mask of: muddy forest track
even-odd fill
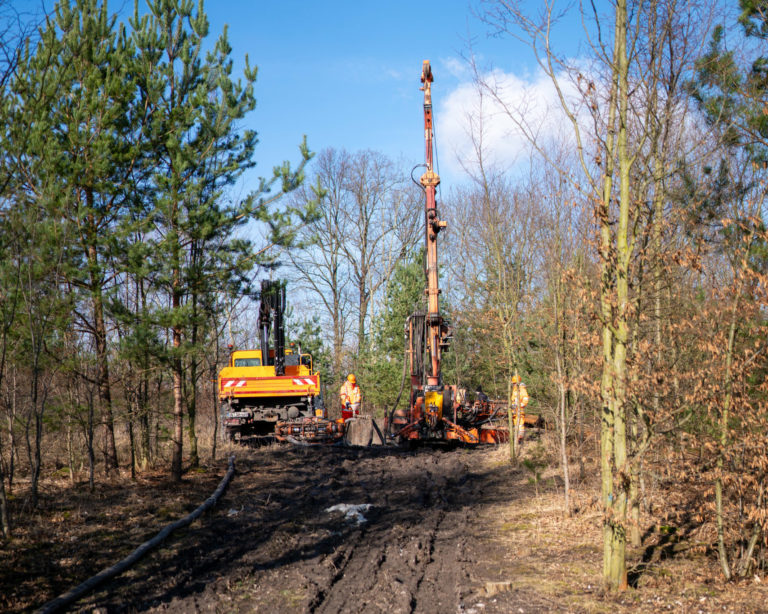
[[[412,451],[389,448],[302,448],[275,445],[257,449],[237,448],[237,475],[216,510],[171,541],[166,548],[143,561],[139,566],[77,605],[81,611],[102,608],[109,612],[165,611],[170,612],[313,612],[318,614],[369,612],[407,613],[468,612],[482,599],[482,612],[508,611],[522,596],[509,593],[493,600],[485,599],[481,587],[498,572],[488,568],[489,534],[477,521],[481,509],[521,495],[505,487],[507,468],[490,464],[488,449],[449,451],[425,448]],[[362,523],[326,509],[340,503],[368,506]],[[525,600],[526,612],[538,611],[529,595]]]

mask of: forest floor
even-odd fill
[[[585,480],[572,491],[575,513],[566,518],[562,512],[562,487],[555,471],[510,466],[506,448],[457,449],[301,448],[274,444],[258,448],[234,447],[237,473],[215,509],[177,533],[128,571],[70,608],[78,612],[202,612],[431,613],[644,612],[768,612],[768,579],[753,578],[739,583],[723,583],[715,559],[705,550],[669,548],[669,528],[662,534],[648,526],[644,548],[628,554],[636,587],[616,596],[601,589],[601,536],[597,478]],[[32,611],[122,558],[170,522],[187,514],[211,494],[226,470],[226,459],[212,467],[187,474],[181,486],[169,483],[165,475],[145,474],[135,481],[117,476],[89,493],[87,486],[44,481],[40,509],[24,512],[21,497],[12,500],[15,529],[13,540],[0,544],[0,612]],[[366,505],[357,515],[328,510],[337,504]],[[528,442],[526,452],[536,459],[536,442]]]

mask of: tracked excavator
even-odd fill
[[[259,312],[259,349],[232,351],[228,365],[221,370],[218,380],[218,387],[224,431],[231,440],[240,440],[255,436],[272,435],[278,421],[314,416],[323,417],[325,413],[321,392],[320,375],[313,369],[312,355],[301,352],[300,348],[286,347],[284,318],[286,306],[286,288],[283,282],[266,280],[261,283],[261,298]]]

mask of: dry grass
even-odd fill
[[[601,585],[602,545],[598,468],[588,462],[583,480],[574,474],[570,515],[564,514],[562,478],[556,464],[556,448],[549,432],[539,441],[526,442],[521,465],[510,468],[508,447],[502,446],[483,455],[487,464],[516,496],[476,509],[479,542],[483,544],[481,565],[486,575],[480,584],[534,591],[550,602],[552,611],[616,614],[665,611],[683,613],[731,612],[768,612],[768,579],[756,577],[737,583],[724,582],[714,555],[705,548],[693,548],[675,552],[661,548],[665,534],[658,525],[663,516],[665,525],[686,512],[697,512],[701,505],[693,493],[683,493],[670,487],[671,482],[660,482],[649,488],[650,510],[655,516],[642,517],[643,547],[628,553],[629,568],[637,577],[637,587],[619,595],[606,594]],[[11,501],[15,532],[12,541],[0,544],[0,611],[20,612],[48,600],[74,585],[85,569],[95,573],[119,559],[156,532],[159,522],[184,516],[213,491],[224,471],[227,446],[220,447],[219,463],[186,474],[182,485],[170,484],[166,471],[146,471],[134,482],[126,470],[107,479],[100,476],[95,493],[90,493],[84,480],[72,486],[67,479],[52,471],[41,484],[41,507],[32,513],[24,507],[22,496]],[[702,523],[685,532],[685,538],[697,541],[711,540],[711,528]],[[208,450],[201,450],[201,458],[208,458]],[[16,492],[24,492],[20,483]]]
[[[39,506],[34,512],[30,511],[24,497],[10,497],[13,535],[10,540],[0,543],[0,612],[21,612],[42,604],[79,583],[85,574],[92,575],[113,564],[156,533],[159,527],[184,516],[194,509],[213,491],[226,470],[226,460],[211,466],[188,472],[180,484],[170,483],[167,471],[147,470],[131,481],[129,470],[124,469],[107,477],[100,476],[92,493],[84,476],[75,484],[55,473],[41,481]],[[20,480],[16,492],[23,493],[28,485]]]
[[[509,504],[488,506],[480,512],[488,527],[489,536],[499,545],[489,551],[495,554],[498,567],[506,570],[508,580],[517,588],[534,590],[551,601],[553,611],[603,613],[608,614],[664,611],[695,614],[713,612],[768,612],[768,579],[755,576],[739,583],[725,583],[714,556],[701,548],[682,549],[678,552],[656,548],[663,536],[652,518],[643,518],[644,547],[628,551],[628,565],[631,578],[636,578],[636,587],[618,595],[607,593],[601,585],[602,561],[602,516],[599,506],[599,473],[593,463],[590,474],[571,489],[571,515],[564,514],[561,471],[550,464],[544,467],[539,464],[551,459],[551,441],[527,442],[521,461],[530,461],[514,472],[512,487],[522,493]],[[500,448],[488,456],[489,465],[500,466],[509,463],[509,450]],[[659,510],[668,494],[659,488],[654,494],[653,507]],[[706,533],[706,528],[700,528],[696,536]]]

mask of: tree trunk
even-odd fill
[[[217,448],[218,440],[219,422],[221,418],[219,414],[219,402],[217,380],[216,366],[218,361],[217,360],[210,366],[211,396],[212,407],[213,427],[213,432],[211,446],[211,460],[212,462],[216,460]]]
[[[213,354],[213,358],[209,365],[211,388],[212,416],[213,418],[213,433],[211,445],[211,462],[216,460],[219,426],[221,419],[219,412],[219,403],[217,374],[217,370],[219,362],[219,337],[217,325],[214,318],[211,328],[213,332],[213,346],[212,351],[208,355]]]
[[[512,385],[511,378],[507,377],[507,393],[506,395],[508,407],[508,424],[509,434],[510,456],[510,460],[513,464],[516,460],[517,454],[514,411],[513,408],[514,401],[512,397]]]
[[[142,379],[141,387],[139,392],[140,398],[138,411],[140,428],[140,456],[142,466],[148,465],[152,465],[151,428],[148,401],[148,376],[144,375]]]
[[[94,492],[95,486],[95,460],[94,437],[94,406],[92,394],[89,391],[88,402],[88,413],[86,429],[86,442],[89,465],[89,488],[90,492]]]
[[[42,340],[37,335],[32,323],[33,315],[30,311],[30,342],[32,357],[30,385],[30,408],[34,422],[34,447],[29,441],[29,422],[27,422],[26,432],[27,448],[31,470],[30,485],[30,498],[32,510],[37,507],[39,498],[39,480],[42,461],[41,454],[43,418],[44,404],[41,410],[40,389],[40,371],[39,362],[42,349]]]
[[[728,340],[725,359],[725,372],[723,384],[724,395],[720,421],[719,443],[720,447],[717,462],[718,475],[715,481],[716,517],[716,523],[718,547],[718,557],[726,580],[731,580],[732,576],[724,535],[723,504],[723,487],[721,475],[725,464],[725,454],[729,441],[729,416],[733,387],[732,363],[737,324],[738,313],[743,283],[743,276],[741,276],[734,295],[730,316]]]
[[[615,487],[611,507],[612,525],[609,585],[614,591],[627,589],[626,550],[626,536],[627,500],[629,481],[629,468],[627,462],[627,392],[627,345],[629,337],[629,268],[632,248],[629,239],[630,181],[631,159],[628,152],[628,99],[627,12],[626,0],[618,0],[616,12],[618,47],[618,77],[619,81],[618,100],[619,119],[618,146],[619,176],[619,210],[616,239],[616,312],[613,354],[613,381],[612,396],[614,420],[613,427],[613,480]]]
[[[34,445],[31,456],[31,473],[30,494],[31,506],[33,509],[37,508],[39,497],[39,480],[41,472],[42,462],[42,433],[43,423],[42,416],[44,409],[39,407],[39,402],[36,389],[33,396],[32,410],[34,414]],[[33,373],[32,377],[34,382],[33,387],[37,389],[39,385],[39,373]]]
[[[615,148],[615,128],[617,109],[619,70],[616,58],[618,53],[620,33],[618,17],[616,22],[609,108],[608,130],[605,149],[605,173],[603,179],[603,191],[596,216],[600,227],[601,282],[600,289],[600,304],[602,324],[602,354],[600,438],[601,493],[604,514],[603,521],[603,578],[606,585],[611,586],[613,553],[613,529],[614,525],[613,508],[614,496],[613,492],[614,424],[613,381],[613,284],[615,270],[612,252],[612,233],[610,204],[613,193],[613,180]]]
[[[555,353],[556,366],[558,379],[559,401],[560,442],[561,462],[563,474],[564,486],[564,512],[566,516],[570,516],[570,482],[568,461],[566,428],[567,424],[566,397],[565,386],[563,382],[563,377],[560,352],[559,347]]]
[[[366,286],[367,278],[363,278],[358,288],[359,294],[359,307],[358,330],[358,357],[365,351],[366,341],[366,321],[369,299],[369,295]]]
[[[93,315],[93,328],[95,337],[97,368],[97,383],[101,408],[101,416],[104,433],[104,471],[108,475],[111,470],[119,468],[118,462],[114,431],[114,422],[112,406],[107,347],[107,336],[103,305],[102,285],[103,281],[98,272],[100,267],[96,246],[91,242],[87,249],[87,255],[90,271],[90,287]],[[86,195],[88,207],[93,211],[94,201],[93,191],[87,190]]]
[[[198,442],[196,434],[197,384],[197,366],[194,356],[189,365],[189,380],[187,395],[187,407],[188,421],[187,430],[189,439],[190,457],[190,466],[195,468],[199,466]]]
[[[18,444],[16,438],[15,421],[16,423],[18,394],[17,391],[17,373],[14,367],[12,374],[10,410],[8,417],[9,447],[8,474],[7,472],[8,488],[8,492],[12,494],[15,475],[15,462],[18,455]]]
[[[738,572],[739,577],[744,578],[749,572],[751,566],[751,562],[755,547],[763,531],[761,522],[757,521],[753,521],[753,531],[742,557],[739,565]],[[765,486],[761,481],[756,507],[761,510],[763,499]]]
[[[333,373],[336,381],[341,381],[345,375],[342,372],[343,334],[343,325],[340,301],[338,296],[334,290],[333,315]]]
[[[142,468],[152,463],[150,414],[149,403],[149,390],[150,356],[148,348],[145,346],[139,360],[139,371],[137,378],[136,418],[139,429],[139,462]],[[147,300],[145,288],[145,279],[138,277],[136,281],[136,297],[135,326],[139,327],[141,316],[147,312]]]
[[[636,456],[630,464],[629,487],[629,493],[630,525],[629,538],[630,544],[634,547],[640,547],[642,538],[640,528],[640,490],[639,486],[642,478],[640,459]],[[638,416],[636,411],[633,413],[631,427],[632,441],[637,442],[639,438],[638,429]]]
[[[134,418],[136,415],[136,400],[131,400],[131,410],[128,421],[129,446],[130,450],[130,461],[131,479],[136,480],[136,451],[134,432]]]
[[[183,391],[183,384],[184,376],[182,359],[180,355],[183,331],[181,325],[175,324],[172,329],[172,343],[174,354],[172,361],[173,383],[173,396],[174,400],[173,411],[173,427],[172,450],[171,477],[173,481],[178,482],[182,479],[183,425],[184,404]],[[181,305],[180,287],[182,283],[179,262],[178,246],[175,246],[174,261],[176,265],[173,270],[172,301],[172,311],[177,318]]]
[[[599,214],[601,239],[601,316],[603,321],[602,330],[602,365],[601,388],[600,440],[601,491],[604,514],[603,525],[603,577],[606,584],[610,584],[610,567],[612,556],[612,524],[613,484],[613,460],[614,412],[612,400],[613,376],[613,337],[612,326],[613,318],[612,301],[614,268],[611,253],[612,243],[609,206],[612,189],[611,171],[606,171],[604,183],[604,192]],[[609,156],[613,157],[611,132],[609,133],[606,157],[606,167],[611,166]],[[615,107],[611,105],[612,115]]]
[[[156,412],[150,416],[150,426],[154,434],[154,444],[152,456],[155,459],[160,458],[160,444],[161,440],[160,423],[160,415]],[[161,387],[162,377],[157,377],[157,385],[154,398],[157,400],[161,398],[162,385]]]
[[[178,482],[182,480],[182,456],[184,403],[182,385],[183,387],[183,364],[181,359],[177,355],[173,360],[173,395],[174,399],[173,412],[172,462],[171,467],[171,477],[173,481]],[[173,347],[178,351],[181,345],[181,329],[175,326],[172,333],[173,337]],[[178,298],[174,295],[174,307],[178,308]]]
[[[567,446],[567,425],[568,415],[567,411],[566,376],[564,372],[565,355],[565,322],[561,315],[561,306],[564,310],[560,280],[558,279],[554,282],[553,295],[554,293],[555,361],[558,393],[558,414],[560,443],[561,466],[563,471],[564,489],[564,516],[570,516],[570,482]],[[558,237],[557,245],[561,243]]]
[[[196,355],[198,340],[198,299],[197,295],[193,290],[192,303],[192,324],[190,336],[193,350],[193,354],[190,356],[188,368],[188,385],[185,396],[186,400],[188,420],[187,430],[189,439],[190,457],[190,467],[197,468],[199,464],[198,442],[196,434],[197,387],[198,380]]]
[[[73,435],[72,418],[68,416],[66,424],[66,442],[67,448],[68,470],[71,485],[74,486],[75,482],[74,464],[75,464],[73,441]]]
[[[3,463],[0,461],[0,528],[3,538],[6,539],[10,538],[11,532],[5,486],[5,476],[3,470]]]

